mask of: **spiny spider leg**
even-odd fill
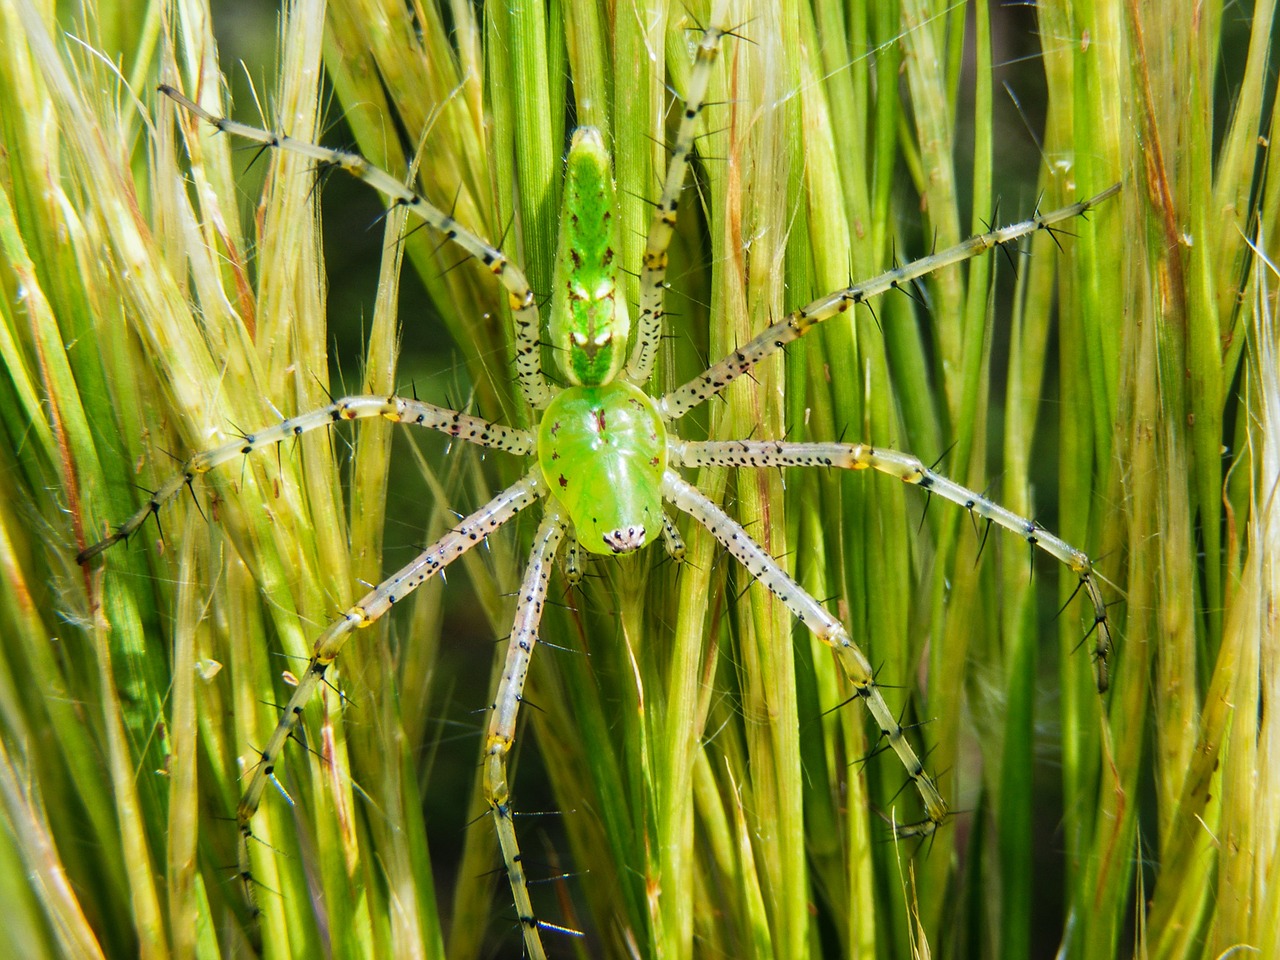
[[[251,821],[259,806],[268,781],[274,781],[274,767],[281,755],[284,744],[300,722],[303,710],[348,638],[356,629],[372,625],[407,595],[462,556],[548,492],[546,484],[539,471],[535,470],[464,519],[405,566],[364,595],[316,640],[308,667],[300,678],[283,714],[261,754],[238,806],[237,819],[240,835],[238,851],[238,869],[249,903],[254,903],[248,848],[252,835]]]
[[[874,278],[819,298],[770,326],[750,341],[693,379],[664,396],[659,405],[662,415],[669,420],[678,419],[751,369],[757,364],[807,333],[821,322],[881,294],[946,267],[975,257],[995,247],[1015,242],[1038,231],[1051,229],[1055,225],[1081,216],[1119,191],[1121,185],[1115,184],[1095,196],[1046,214],[1039,214],[1025,221],[978,234],[955,246],[885,272]]]
[[[76,561],[83,565],[117,543],[128,539],[154,514],[200,476],[226,462],[311,431],[341,422],[376,417],[403,424],[426,427],[475,444],[519,455],[529,455],[534,449],[533,437],[525,431],[436,406],[422,401],[392,396],[357,395],[341,398],[322,408],[294,417],[216,448],[196,454],[186,461],[178,472],[160,486],[134,515],[119,525],[111,535],[81,551]]]
[[[538,920],[534,914],[513,821],[507,777],[507,758],[515,739],[517,716],[547,594],[550,574],[555,556],[568,527],[568,517],[554,500],[549,500],[542,520],[535,535],[534,543],[519,591],[514,621],[501,681],[491,710],[485,749],[483,784],[485,798],[492,813],[501,850],[528,954],[534,960],[546,960],[539,932],[540,928],[548,925]],[[554,927],[557,931],[570,932],[560,927]]]
[[[856,696],[864,701],[887,744],[893,749],[919,793],[926,813],[925,819],[896,828],[894,835],[900,838],[932,835],[947,818],[948,806],[907,739],[904,729],[885,701],[875,680],[872,666],[860,648],[849,636],[842,623],[811,596],[734,520],[720,507],[673,471],[668,470],[664,477],[663,497],[703,525],[748,572],[768,589],[819,639],[831,647]]]
[[[578,586],[582,581],[585,573],[586,552],[582,550],[571,527],[566,533],[564,549],[565,554],[564,565],[565,580],[570,587]]]
[[[159,91],[218,130],[270,147],[288,151],[313,159],[322,166],[338,167],[385,195],[394,204],[406,207],[442,235],[482,262],[507,290],[509,305],[514,317],[517,372],[521,389],[528,403],[536,409],[544,408],[554,395],[542,370],[540,344],[541,319],[535,296],[523,272],[498,249],[458,223],[453,217],[434,206],[423,196],[388,173],[374,166],[360,154],[325,147],[250,126],[212,114],[169,85],[161,84]]]
[[[668,264],[668,251],[677,221],[677,208],[695,138],[695,125],[705,105],[704,100],[711,75],[711,67],[717,55],[724,30],[712,27],[706,29],[698,48],[686,95],[684,109],[664,182],[664,188],[649,230],[640,278],[640,304],[635,343],[627,364],[626,375],[632,383],[643,384],[649,380],[661,340],[664,311],[664,287]]]
[[[671,560],[678,564],[683,563],[686,557],[686,546],[674,521],[665,512],[662,516],[662,534],[665,549]]]
[[[868,445],[824,442],[737,441],[703,442],[671,440],[669,459],[685,467],[717,466],[743,468],[794,467],[826,467],[857,470],[874,469],[945,498],[978,516],[1004,527],[1055,558],[1075,574],[1093,606],[1094,622],[1090,632],[1097,632],[1093,653],[1098,691],[1103,694],[1108,688],[1108,660],[1111,648],[1111,633],[1105,605],[1089,556],[1033,522],[934,471],[913,455]]]

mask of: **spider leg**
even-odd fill
[[[565,578],[570,587],[578,586],[585,575],[586,556],[579,543],[570,522],[565,537]]]
[[[1029,235],[1082,215],[1119,191],[1121,185],[1117,184],[1092,197],[1061,209],[974,236],[955,246],[888,271],[865,282],[828,294],[793,312],[693,379],[664,396],[659,405],[660,412],[668,420],[678,419],[751,369],[757,364],[807,333],[820,323],[870,299],[948,266],[975,257],[995,247],[1013,243]]]
[[[644,384],[651,375],[661,337],[664,312],[663,298],[668,262],[668,251],[677,221],[677,209],[695,139],[696,124],[705,105],[704,100],[721,40],[726,30],[713,26],[706,29],[698,47],[686,94],[684,109],[664,182],[664,187],[648,232],[640,280],[640,309],[635,342],[627,363],[626,376],[632,383]],[[719,4],[712,14],[714,23],[723,23],[724,4]]]
[[[534,449],[533,437],[523,430],[494,423],[417,400],[399,397],[361,395],[344,397],[324,407],[299,415],[216,448],[193,455],[177,472],[150,495],[146,504],[105,538],[77,554],[77,562],[85,564],[115,544],[128,539],[154,514],[200,476],[222,464],[311,431],[346,421],[379,417],[398,423],[429,428],[475,444],[519,455],[529,455]]]
[[[849,636],[842,623],[811,596],[733,519],[703,494],[669,469],[664,476],[663,493],[667,500],[702,524],[749,573],[763,584],[819,639],[831,647],[856,697],[863,700],[886,742],[898,756],[908,776],[919,792],[927,817],[917,823],[902,825],[900,836],[923,836],[931,834],[944,822],[948,814],[947,804],[906,737],[903,727],[885,701],[875,680],[872,666],[863,652]]]
[[[267,784],[275,781],[274,768],[280,758],[284,744],[300,723],[303,710],[351,633],[374,623],[406,596],[478,544],[548,492],[541,473],[535,470],[465,518],[405,566],[368,592],[326,629],[315,642],[311,658],[266,746],[262,751],[238,806],[237,816],[240,838],[238,849],[238,871],[249,902],[254,903],[248,842],[253,838],[251,820],[259,807]]]
[[[1108,689],[1108,663],[1112,641],[1110,626],[1102,593],[1089,556],[1033,522],[938,473],[910,454],[863,444],[822,443],[797,443],[774,441],[731,441],[723,442],[672,442],[669,459],[687,467],[715,466],[740,467],[831,467],[843,469],[874,469],[947,499],[974,515],[1006,528],[1058,560],[1077,577],[1092,606],[1094,620],[1089,632],[1095,635],[1093,654],[1097,686],[1100,694]]]
[[[491,712],[485,748],[483,783],[485,798],[492,813],[528,956],[534,960],[546,960],[539,930],[546,926],[534,914],[514,826],[507,775],[507,758],[514,742],[518,712],[547,594],[550,573],[556,553],[568,529],[567,517],[555,501],[549,501],[543,518],[535,535],[534,544],[519,591],[515,617],[502,677]]]
[[[686,558],[686,546],[674,521],[664,512],[662,518],[662,535],[664,547],[671,560],[677,564],[682,564]]]
[[[406,207],[441,235],[484,264],[506,289],[515,324],[516,366],[521,390],[532,407],[539,409],[549,403],[554,394],[542,370],[540,344],[541,321],[535,296],[523,272],[501,251],[458,223],[453,217],[433,205],[421,194],[371,163],[358,153],[333,149],[291,138],[284,134],[260,129],[212,114],[169,85],[161,84],[159,90],[186,110],[223,132],[272,148],[288,151],[314,160],[322,167],[338,167],[385,195],[393,205]]]

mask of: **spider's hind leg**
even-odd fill
[[[637,321],[635,342],[626,367],[626,376],[632,383],[641,384],[647,382],[652,372],[662,334],[664,311],[664,294],[668,263],[668,252],[675,230],[678,204],[694,145],[698,120],[706,105],[705,97],[721,42],[727,31],[723,26],[713,25],[704,30],[690,77],[683,111],[664,181],[663,192],[657,204],[647,237],[640,280],[640,309]],[[713,11],[713,24],[720,24],[724,15],[723,3]]]
[[[1031,219],[973,236],[959,244],[906,264],[899,265],[875,277],[825,295],[790,313],[770,326],[689,381],[665,395],[659,405],[661,414],[668,420],[678,419],[752,370],[758,364],[814,329],[821,323],[892,290],[902,288],[947,266],[963,262],[997,247],[1004,247],[1040,231],[1052,233],[1058,225],[1084,215],[1119,191],[1120,185],[1116,184],[1090,198],[1048,213],[1038,214]]]
[[[384,195],[392,205],[404,207],[416,215],[440,236],[483,264],[505,288],[514,320],[517,377],[523,394],[533,408],[540,409],[550,402],[554,393],[542,369],[540,338],[542,327],[537,299],[522,270],[499,249],[459,223],[452,215],[438,208],[419,192],[373,164],[358,153],[330,148],[258,128],[210,113],[172,86],[163,83],[158,90],[188,112],[223,132],[269,148],[285,151],[311,159],[322,169],[340,168]]]

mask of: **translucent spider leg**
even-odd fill
[[[570,587],[578,586],[582,581],[585,574],[585,567],[586,557],[571,527],[565,535],[564,556],[564,566],[565,580]]]
[[[1108,660],[1111,648],[1111,633],[1105,605],[1089,556],[1027,518],[1021,516],[934,471],[913,455],[863,444],[823,443],[794,443],[771,441],[671,442],[671,459],[686,467],[720,466],[742,468],[789,467],[822,467],[859,470],[874,469],[938,495],[962,507],[975,516],[1004,527],[1058,560],[1078,578],[1078,590],[1084,591],[1093,607],[1093,624],[1088,633],[1095,636],[1093,655],[1097,686],[1100,694],[1108,688]]]
[[[480,543],[522,511],[544,496],[548,490],[540,472],[535,470],[468,516],[409,563],[364,595],[317,639],[307,668],[301,676],[280,720],[260,754],[237,810],[237,820],[240,834],[238,870],[248,898],[253,903],[252,876],[248,849],[252,834],[251,821],[259,806],[268,781],[275,782],[274,771],[285,743],[301,721],[302,712],[351,633],[374,623],[407,595]]]
[[[698,47],[686,94],[685,105],[659,201],[648,233],[640,278],[640,306],[635,343],[627,365],[626,376],[632,383],[643,384],[650,378],[660,341],[664,314],[663,297],[668,261],[668,251],[677,221],[677,209],[694,143],[697,121],[705,105],[704,101],[712,70],[725,30],[714,26],[706,29]],[[724,12],[722,4],[713,14],[717,23],[721,22]]]
[[[909,778],[916,786],[925,809],[925,819],[895,827],[898,838],[930,836],[946,820],[948,805],[906,737],[903,727],[889,708],[876,683],[870,662],[839,621],[811,596],[734,520],[717,505],[673,471],[668,470],[664,476],[663,497],[702,524],[749,573],[766,587],[819,639],[831,647],[856,696],[865,703],[886,742],[898,756]]]
[[[1083,215],[1119,191],[1121,185],[1117,184],[1090,198],[1049,213],[1037,215],[1027,220],[980,234],[950,248],[885,272],[874,278],[816,299],[763,331],[750,341],[692,380],[670,392],[660,401],[659,408],[666,419],[677,419],[749,371],[758,363],[806,334],[819,323],[870,299],[948,266],[973,258],[995,247],[1013,243],[1029,235]]]
[[[491,710],[485,749],[483,784],[486,800],[492,813],[528,956],[536,960],[546,960],[540,934],[541,929],[567,930],[537,919],[534,914],[514,825],[507,776],[507,758],[515,739],[517,717],[547,594],[550,574],[556,553],[568,529],[567,516],[554,500],[549,500],[544,516],[535,535],[534,543],[519,591],[514,622],[501,681]]]
[[[514,319],[517,374],[522,393],[533,408],[542,409],[554,396],[542,369],[540,346],[541,320],[535,296],[523,272],[499,250],[459,224],[454,218],[433,205],[423,196],[356,153],[328,148],[250,126],[210,113],[169,85],[161,84],[158,89],[185,109],[223,132],[269,147],[284,150],[313,159],[320,165],[340,168],[386,196],[392,204],[406,207],[448,240],[479,260],[494,274],[506,290]]]
[[[683,563],[686,557],[686,546],[674,521],[664,512],[662,519],[662,535],[665,549],[672,561],[678,564]]]
[[[526,432],[416,400],[398,397],[359,395],[341,398],[325,407],[297,416],[214,449],[196,454],[186,461],[178,472],[159,487],[136,513],[117,527],[111,535],[79,552],[77,562],[84,564],[117,543],[128,539],[154,514],[177,496],[198,477],[227,462],[317,429],[345,421],[381,417],[394,422],[429,428],[475,444],[520,455],[529,455],[534,449],[533,438]]]

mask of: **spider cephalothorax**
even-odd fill
[[[662,480],[668,461],[666,429],[649,395],[622,380],[600,385],[571,387],[560,393],[544,413],[538,433],[538,457],[551,494],[562,503],[572,519],[579,543],[593,554],[631,553],[651,541],[661,522]]]

